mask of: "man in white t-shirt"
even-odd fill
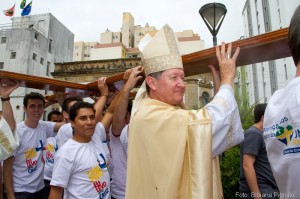
[[[72,105],[79,101],[83,101],[83,99],[76,96],[66,98],[62,104],[62,111],[63,117],[66,122],[59,130],[56,136],[56,142],[59,149],[67,140],[73,136],[72,131],[72,130],[69,119],[69,115],[68,113]]]
[[[83,101],[82,98],[74,97],[68,97],[62,104],[62,113],[67,124],[63,125],[58,132],[56,136],[56,140],[58,148],[59,148],[71,138],[73,137],[73,130],[72,130],[69,118],[69,111],[72,106],[73,105],[77,102],[79,101]],[[102,77],[98,79],[98,88],[101,95],[95,104],[94,107],[96,111],[95,115],[96,117],[96,121],[99,121],[102,115],[103,110],[108,97],[108,88],[106,84],[106,78]],[[108,131],[109,126],[111,122],[112,115],[108,111],[105,118],[104,116],[101,121],[102,124],[98,123],[95,127],[100,129],[105,128],[104,134],[100,136],[102,137],[104,142],[106,139],[106,131]],[[109,117],[107,116],[110,115]]]
[[[290,48],[293,59],[296,66],[296,77],[289,82],[285,87],[276,91],[272,96],[267,106],[264,117],[264,137],[269,161],[277,184],[280,191],[280,198],[300,198],[300,191],[299,187],[300,177],[299,169],[300,153],[300,94],[300,6],[298,6],[295,11],[290,23],[288,37],[289,48]]]
[[[46,142],[47,138],[55,136],[54,132],[58,130],[63,123],[58,123],[42,121],[40,119],[44,113],[45,103],[44,97],[39,93],[31,92],[24,97],[23,103],[26,116],[26,120],[17,124],[17,135],[20,141],[20,145],[19,146],[11,157],[4,161],[4,181],[7,198],[13,199],[23,198],[21,199],[34,198],[44,199],[48,197],[44,190],[43,171],[44,163],[43,154],[43,150],[45,150]],[[12,114],[10,117],[14,117]]]
[[[71,123],[74,130],[74,134],[73,138],[68,140],[58,151],[55,157],[55,161],[54,166],[51,183],[51,189],[49,199],[55,199],[62,198],[64,191],[64,198],[67,199],[87,199],[85,198],[94,199],[110,199],[110,178],[107,166],[107,162],[105,156],[105,150],[101,139],[100,138],[100,132],[95,130],[96,124],[95,110],[92,104],[85,102],[78,102],[72,106],[69,112]]]
[[[132,101],[129,100],[130,92],[135,86],[137,82],[142,77],[138,75],[143,71],[140,71],[141,67],[136,67],[126,71],[125,76],[124,74],[126,80],[126,76],[129,76],[127,81],[120,93],[120,96],[116,105],[111,129],[110,134],[110,144],[111,150],[112,160],[114,167],[112,174],[111,191],[112,199],[125,199],[126,180],[127,160],[127,152],[128,130],[128,125],[130,121],[131,112],[132,106]]]

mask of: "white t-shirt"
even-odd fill
[[[127,157],[128,142],[128,128],[129,126],[128,125],[124,127],[122,131],[120,136],[120,140],[126,154]]]
[[[299,180],[300,178],[299,168],[300,156],[300,77],[297,77],[288,83],[288,85],[282,89],[276,91],[271,98],[267,106],[264,117],[264,137],[269,161],[282,198],[300,198]],[[295,195],[288,195],[293,194]]]
[[[11,156],[16,149],[18,147],[19,143],[18,137],[15,132],[12,132],[11,129],[6,121],[4,117],[3,116],[0,120],[0,161],[4,160]]]
[[[65,199],[110,199],[110,178],[105,158],[105,154],[103,144],[100,138],[100,131],[95,131],[94,135],[96,134],[89,143],[80,143],[70,139],[60,148],[56,154],[53,172],[52,179],[50,184],[56,186],[65,188],[64,195]]]
[[[112,161],[114,165],[114,168],[112,173],[111,190],[111,195],[115,198],[120,199],[124,199],[125,197],[126,181],[127,159],[127,146],[125,149],[122,145],[121,140],[121,136],[125,134],[127,138],[128,125],[126,125],[123,129],[120,136],[119,137],[115,137],[112,133],[112,129],[110,129],[110,145],[111,149]]]
[[[51,137],[47,139],[47,143],[45,153],[45,158],[44,156],[45,161],[44,172],[44,179],[48,180],[50,181],[52,177],[52,173],[54,164],[54,160],[55,154],[58,149],[56,142],[56,141],[55,137]]]
[[[44,161],[43,158],[43,150],[45,150],[47,138],[55,136],[54,127],[56,123],[44,121],[40,121],[37,127],[33,129],[27,126],[24,122],[20,122],[17,126],[17,132],[20,140],[20,144],[14,154],[15,159],[13,163],[13,176],[14,192],[28,192],[32,193],[36,192],[40,190],[44,187],[43,174]]]
[[[56,136],[56,141],[58,148],[59,148],[71,138],[73,138],[73,130],[70,122],[66,124],[62,125],[59,130]],[[100,122],[99,121],[96,125],[95,130],[101,132],[100,136],[103,143],[104,142],[106,141],[106,132],[104,127],[102,123]]]

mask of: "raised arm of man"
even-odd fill
[[[134,88],[136,84],[142,77],[142,73],[143,71],[141,66],[138,66],[129,71],[129,70],[125,72],[128,73],[130,72],[130,75],[126,83],[123,87],[120,93],[120,96],[117,103],[115,107],[115,110],[113,116],[112,128],[112,132],[116,137],[120,136],[122,130],[126,124],[125,123],[125,118],[127,113],[127,109],[129,100],[130,91]]]
[[[0,86],[0,93],[2,105],[2,115],[10,127],[12,131],[13,132],[14,132],[16,124],[15,120],[13,116],[13,111],[10,102],[10,95],[15,89],[19,87],[20,84],[17,82],[6,83],[8,84],[1,83]]]
[[[95,115],[96,119],[96,121],[99,121],[102,116],[103,110],[106,102],[108,98],[108,93],[109,93],[107,84],[106,83],[106,78],[104,77],[102,77],[98,79],[98,88],[100,93],[100,97],[99,98],[95,104],[94,107],[96,111]]]

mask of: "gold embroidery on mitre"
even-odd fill
[[[147,76],[152,73],[163,71],[168,69],[177,68],[183,68],[182,59],[178,49],[176,38],[172,29],[167,25],[165,25],[162,30],[163,30],[165,34],[165,38],[163,38],[167,41],[167,45],[170,52],[166,55],[156,56],[152,58],[144,59],[143,54],[142,56],[144,69]],[[156,37],[152,38],[155,39],[155,38]],[[160,46],[156,47],[159,48],[159,47]]]

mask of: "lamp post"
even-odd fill
[[[211,33],[213,37],[213,45],[216,46],[217,44],[217,38],[216,36],[219,30],[227,12],[226,6],[220,3],[208,3],[210,4],[206,4],[199,9],[199,13]]]

